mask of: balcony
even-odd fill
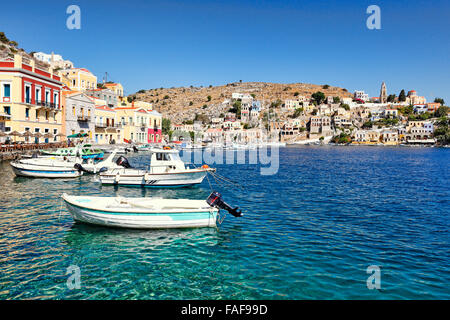
[[[91,118],[83,115],[82,116],[78,116],[77,119],[77,121],[82,122],[88,122],[90,119]]]
[[[59,105],[55,103],[42,101],[38,100],[33,104],[32,102],[31,104],[31,100],[26,100],[26,103],[32,105],[36,106],[43,109],[54,110],[60,110],[60,106]]]

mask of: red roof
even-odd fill
[[[107,107],[109,106],[104,105],[102,106],[100,106],[96,107],[96,109],[108,111],[112,111],[114,112],[115,110],[111,108]]]

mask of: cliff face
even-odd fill
[[[300,83],[287,84],[258,82],[252,82],[242,83],[238,82],[220,86],[196,87],[162,88],[136,92],[133,96],[137,99],[152,103],[155,109],[162,113],[164,117],[177,121],[192,119],[198,114],[205,114],[211,117],[217,116],[221,113],[228,111],[230,105],[222,103],[226,100],[230,100],[233,92],[253,94],[256,100],[262,100],[266,106],[280,99],[283,104],[286,99],[294,99],[298,96],[310,97],[314,92],[321,91],[327,96],[337,96],[341,98],[353,96],[343,88],[331,86]]]

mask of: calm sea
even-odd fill
[[[77,195],[133,196],[204,199],[211,189],[206,179],[200,187],[181,189],[151,189],[102,187],[96,177],[87,175],[74,180],[55,180],[16,178],[7,162],[0,164],[0,299],[438,299],[450,299],[450,263],[450,184],[450,150],[433,148],[347,147],[289,147],[280,149],[280,167],[277,175],[261,176],[259,165],[217,165],[218,173],[240,184],[242,188],[215,184],[210,178],[214,189],[222,192],[227,203],[240,206],[245,214],[242,218],[226,217],[218,229],[201,229],[145,231],[110,229],[74,224],[59,196],[64,192]],[[380,290],[367,288],[367,268],[372,265],[380,267]],[[80,289],[68,289],[66,271],[69,266],[80,267]],[[140,154],[128,157],[133,165],[145,165],[149,155]]]

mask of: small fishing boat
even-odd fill
[[[35,159],[28,159],[24,160],[20,160],[12,162],[10,164],[16,176],[28,177],[37,178],[75,178],[83,175],[83,172],[75,168],[73,162],[68,162],[63,160],[43,159],[47,162],[41,162],[37,163],[31,162]]]
[[[42,150],[42,154],[46,155],[57,156],[77,156],[78,153],[83,159],[87,159],[91,158],[96,159],[102,159],[105,153],[100,149],[93,148],[90,144],[85,144],[80,146],[64,148],[59,148],[55,150]]]
[[[100,180],[102,184],[109,185],[134,186],[153,187],[184,187],[202,183],[208,172],[213,172],[216,170],[205,165],[199,168],[188,168],[180,158],[178,150],[167,148],[163,149],[151,149],[151,162],[148,170],[135,169],[131,167],[127,159],[122,156],[117,160],[116,164],[125,168],[109,170],[100,174]]]
[[[214,191],[206,200],[171,199],[155,198],[134,198],[112,197],[76,196],[68,195],[65,193],[61,196],[74,220],[74,221],[101,226],[140,229],[183,228],[206,227],[216,227],[217,216],[220,208],[226,210],[237,217],[243,216],[241,211],[236,208],[232,208],[222,200],[221,195]]]

